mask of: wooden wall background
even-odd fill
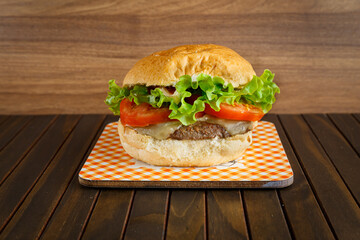
[[[339,112],[360,112],[360,1],[313,0],[295,1],[276,0],[270,1],[258,0],[232,1],[228,0],[206,1],[167,1],[163,0],[151,1],[99,1],[93,0],[85,1],[59,0],[55,1],[41,0],[2,0],[0,4],[0,114],[92,113],[110,113],[103,102],[106,96],[108,80],[115,78],[119,82],[137,60],[153,52],[184,44],[201,43],[212,43],[224,45],[234,49],[251,62],[259,75],[266,67],[276,73],[276,80],[282,91],[272,111],[278,113]]]

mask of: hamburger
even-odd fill
[[[186,167],[193,166],[210,166],[224,163],[239,158],[250,145],[252,141],[252,130],[256,127],[257,123],[271,108],[275,100],[275,94],[280,92],[279,87],[273,82],[274,74],[269,70],[265,70],[261,76],[256,76],[251,64],[234,51],[226,47],[212,44],[178,46],[168,50],[153,53],[137,62],[124,78],[122,87],[118,86],[113,79],[109,81],[109,91],[105,102],[113,113],[120,116],[118,127],[121,143],[126,152],[134,158],[153,165]]]

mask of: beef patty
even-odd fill
[[[172,133],[172,134],[168,137],[172,139],[183,140],[194,140],[209,139],[217,137],[222,138],[230,137],[231,136],[223,126],[216,124],[200,121],[188,126],[183,126],[178,129]]]

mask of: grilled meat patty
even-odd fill
[[[209,139],[217,137],[222,138],[230,137],[230,135],[226,129],[222,126],[218,124],[209,123],[207,122],[200,121],[188,126],[183,126],[178,129],[171,134],[170,134],[169,138],[173,139],[182,140],[194,140]]]

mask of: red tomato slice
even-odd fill
[[[144,127],[152,124],[156,124],[171,121],[168,117],[171,112],[168,108],[153,108],[150,104],[144,103],[137,105],[133,102],[127,99],[123,99],[120,104],[120,109],[121,123],[124,125],[128,125],[136,127]]]
[[[204,116],[205,114],[205,112],[198,112],[195,114],[195,118],[200,118]]]
[[[235,103],[235,106],[224,103],[223,103],[221,104],[220,105],[220,111],[216,111],[213,109],[207,104],[206,103],[205,109],[205,113],[220,118],[232,120],[254,121],[259,121],[264,115],[263,111],[259,108],[252,105]]]

